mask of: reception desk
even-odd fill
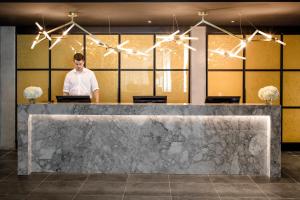
[[[256,105],[230,105],[220,104],[216,105],[146,104],[34,104],[30,105],[18,105],[18,175],[27,175],[33,172],[99,173],[163,173],[186,174],[224,174],[257,175],[276,177],[280,177],[281,171],[281,115],[280,106]]]

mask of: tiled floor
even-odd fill
[[[286,152],[282,153],[282,178],[278,179],[269,179],[265,177],[238,176],[204,175],[177,175],[153,174],[149,175],[141,174],[128,174],[110,175],[100,174],[92,175],[41,173],[36,173],[29,176],[16,176],[17,156],[15,151],[0,151],[0,200],[86,200],[261,200],[268,199],[272,200],[289,199],[300,200],[300,152]]]

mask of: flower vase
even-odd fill
[[[30,98],[32,99],[28,99],[30,104],[35,104],[36,100],[35,98]]]

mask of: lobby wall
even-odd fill
[[[15,96],[15,89],[16,85],[15,82],[16,78],[15,76],[16,72],[15,65],[15,27],[11,26],[2,26],[0,29],[0,149],[15,149],[15,103],[16,105]]]

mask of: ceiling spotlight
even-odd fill
[[[153,22],[150,20],[148,20],[147,23],[150,24]]]
[[[233,20],[231,20],[231,23],[235,23],[235,21]]]

